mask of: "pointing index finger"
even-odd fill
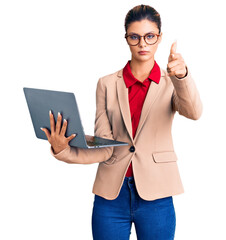
[[[177,41],[176,41],[171,45],[170,54],[175,54],[176,52],[177,45]]]

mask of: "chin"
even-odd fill
[[[152,59],[153,59],[154,56],[146,55],[142,55],[144,56],[138,55],[140,56],[136,56],[136,60],[139,61],[143,62],[150,61]]]

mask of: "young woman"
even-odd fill
[[[176,220],[172,196],[184,192],[177,165],[177,159],[174,149],[171,133],[171,127],[175,111],[188,118],[195,120],[200,117],[202,110],[202,104],[195,84],[189,70],[180,54],[176,52],[176,42],[171,47],[166,71],[160,68],[154,58],[155,53],[162,38],[160,14],[154,9],[146,5],[139,5],[130,10],[125,19],[125,37],[131,52],[131,60],[127,62],[124,68],[112,74],[100,78],[97,85],[96,98],[96,108],[95,135],[129,143],[130,146],[112,147],[97,149],[81,149],[69,146],[68,142],[76,136],[65,137],[67,123],[65,119],[61,128],[62,117],[59,112],[56,126],[51,111],[50,114],[51,134],[47,129],[43,129],[51,145],[51,152],[56,159],[69,163],[86,164],[99,163],[95,181],[93,186],[94,200],[92,219],[92,231],[94,240],[128,240],[130,235],[132,222],[134,222],[137,238],[144,240],[169,240],[174,239]]]

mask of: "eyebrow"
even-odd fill
[[[133,34],[141,36],[137,33],[131,32],[130,32],[128,35]],[[157,34],[153,31],[149,32],[148,32],[143,35],[145,35],[151,33]]]

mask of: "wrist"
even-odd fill
[[[188,71],[187,66],[185,66],[186,72],[184,76],[178,75],[174,75],[179,79],[185,78],[188,74]]]
[[[68,147],[62,148],[64,149],[60,148],[55,148],[57,147],[53,148],[53,146],[51,146],[51,148],[53,152],[55,155],[61,152]]]

